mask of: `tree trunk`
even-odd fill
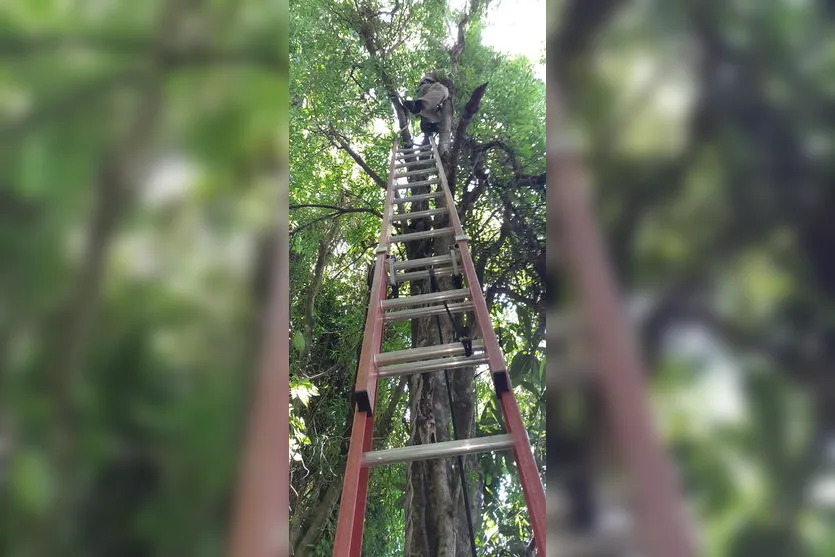
[[[412,557],[431,555],[441,557],[470,556],[471,550],[464,501],[456,459],[417,461],[408,465],[405,503],[406,521],[406,555]],[[458,438],[469,438],[473,436],[475,427],[474,417],[473,368],[450,370],[450,385],[453,395],[453,413],[450,409],[444,372],[428,373],[412,376],[409,381],[411,430],[409,444],[414,445],[446,441],[451,439],[451,415],[455,416]],[[412,346],[417,347],[453,342],[457,340],[448,316],[439,316],[442,339],[438,336],[438,324],[435,317],[415,320],[412,325]],[[430,242],[417,242],[406,246],[409,259],[448,254],[449,245],[446,241],[438,240]],[[451,111],[446,109],[441,134],[447,129],[444,146],[448,152],[450,143]],[[428,281],[410,283],[410,296],[430,292]],[[475,468],[475,456],[464,458],[466,476]],[[452,288],[451,279],[438,278],[441,291]],[[448,217],[439,217],[434,224],[436,228],[448,226]],[[460,330],[464,324],[460,316],[454,315]],[[415,223],[416,229],[429,228],[427,224]],[[477,517],[481,508],[475,508],[472,514]],[[427,207],[411,207],[412,212]]]
[[[308,363],[313,342],[313,336],[315,301],[324,278],[324,271],[332,254],[332,246],[339,230],[339,219],[333,219],[324,234],[319,241],[313,275],[309,289],[305,298],[304,313],[305,317],[303,335],[305,343],[299,359],[299,369],[304,370]]]

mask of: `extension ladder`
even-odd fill
[[[354,394],[356,405],[341,497],[333,555],[337,557],[359,557],[361,552],[369,473],[373,466],[452,457],[484,452],[512,450],[528,510],[537,554],[542,557],[546,555],[546,511],[544,490],[506,369],[506,365],[495,334],[468,246],[440,160],[435,142],[428,145],[398,149],[397,141],[392,146],[390,168],[379,244],[376,250],[376,260]],[[479,438],[461,439],[375,451],[371,450],[378,379],[480,365],[488,364],[507,433]],[[475,317],[475,329],[469,338],[460,338],[460,342],[380,353],[384,327],[388,323],[453,313],[472,313]],[[428,240],[450,239],[449,253],[413,260],[396,261],[389,253],[391,244]],[[392,234],[392,223],[433,217],[448,214],[449,227],[397,234]],[[433,287],[431,293],[387,298],[387,282],[395,288],[399,282],[429,279]],[[395,205],[435,199],[436,208],[406,213],[394,213]],[[454,289],[438,291],[435,276],[453,276]],[[434,191],[399,197],[399,191],[437,185]]]

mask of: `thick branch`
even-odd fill
[[[452,76],[457,75],[457,70],[461,53],[463,52],[465,44],[465,34],[467,26],[470,20],[478,11],[480,7],[480,0],[470,0],[469,8],[462,16],[457,25],[457,39],[455,44],[450,51],[450,68]]]
[[[544,313],[544,310],[542,302],[531,298],[526,297],[507,286],[493,285],[487,290],[487,298],[494,299],[497,295],[502,294],[506,296],[510,299],[520,304],[525,306],[538,313]]]
[[[339,221],[335,219],[330,224],[328,230],[320,239],[317,251],[317,255],[313,273],[304,304],[304,330],[305,348],[300,357],[300,366],[303,370],[306,366],[312,345],[315,301],[323,281],[325,268],[332,253],[331,246],[337,234]]]
[[[530,187],[535,188],[540,187],[540,188],[546,185],[546,173],[545,172],[535,175],[525,175],[517,177],[515,184],[516,187]]]
[[[352,149],[346,139],[332,128],[329,131],[325,132],[326,136],[340,148],[346,152],[379,186],[385,189],[387,186],[387,182],[374,171],[365,161],[361,156]]]
[[[367,22],[360,25],[357,31],[362,38],[367,52],[374,62],[377,68],[380,79],[393,106],[399,123],[401,140],[402,144],[411,144],[412,140],[411,134],[409,130],[409,116],[401,101],[393,80],[383,66],[383,59],[379,52],[374,40],[373,31]]]
[[[490,150],[497,148],[502,150],[506,155],[515,175],[521,174],[521,165],[519,162],[514,150],[508,144],[501,140],[494,140],[482,145],[477,145],[472,148],[476,152],[485,153]]]
[[[354,213],[368,213],[382,219],[382,213],[373,209],[367,208],[357,208],[353,207],[343,208],[338,206],[323,204],[290,204],[289,209],[293,210],[303,208],[319,208],[330,209],[341,215],[341,214]]]
[[[450,188],[454,192],[455,186],[457,162],[466,132],[468,126],[473,117],[478,111],[480,107],[480,102],[489,83],[484,83],[474,89],[466,105],[456,128],[455,138],[450,153],[448,168],[448,184]]]

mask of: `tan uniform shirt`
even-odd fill
[[[416,100],[423,101],[423,109],[420,113],[421,116],[433,123],[439,123],[441,119],[437,107],[449,98],[449,91],[442,83],[433,82],[420,86],[417,91]]]

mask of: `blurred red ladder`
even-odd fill
[[[355,388],[356,405],[341,497],[333,555],[337,557],[359,557],[361,553],[369,474],[371,466],[450,457],[491,451],[512,450],[528,510],[537,554],[542,557],[546,556],[546,511],[544,490],[506,369],[506,365],[485,302],[455,205],[433,140],[430,145],[400,149],[393,143],[380,240],[376,252],[376,262]],[[486,363],[490,369],[507,433],[479,438],[464,439],[375,451],[371,451],[377,379],[473,366]],[[477,331],[458,342],[384,353],[380,352],[385,323],[438,315],[473,312]],[[451,239],[449,254],[399,262],[389,255],[390,245],[397,243],[447,237]],[[417,295],[386,299],[387,281],[395,286],[401,281],[431,279],[434,276],[453,276],[456,288]],[[448,213],[449,227],[392,235],[392,222],[426,218]],[[395,215],[395,204],[435,199],[436,208]],[[396,198],[395,191],[437,185],[436,191]],[[411,182],[399,182],[404,178],[418,179]]]

